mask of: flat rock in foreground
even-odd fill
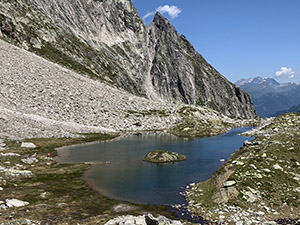
[[[169,152],[160,150],[155,150],[157,151],[152,151],[146,154],[144,158],[143,157],[143,161],[154,163],[162,163],[177,162],[186,160],[186,156],[184,155],[173,152]]]

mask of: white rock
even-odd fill
[[[15,156],[19,157],[20,155],[16,153],[0,153],[0,156],[6,157],[11,156]]]
[[[294,189],[295,192],[299,192],[300,194],[300,187],[298,187]]]
[[[283,171],[283,168],[277,163],[273,165],[273,167],[274,169]]]
[[[28,142],[22,142],[21,147],[24,148],[36,148],[36,145],[34,143]]]
[[[6,144],[5,143],[1,143],[0,141],[0,146],[1,148],[5,148],[6,146]]]
[[[147,225],[145,219],[145,217],[143,216],[140,216],[136,217],[135,221],[136,225]]]
[[[230,180],[228,181],[226,181],[223,186],[225,187],[229,187],[235,185],[236,183],[236,181]]]
[[[9,169],[5,171],[5,175],[9,177],[20,177],[18,176],[25,177],[29,177],[33,175],[31,171],[27,170],[21,170],[13,169]]]
[[[28,205],[29,205],[29,203],[25,201],[23,201],[16,199],[6,199],[6,205],[9,207],[22,207]]]
[[[267,169],[262,169],[262,171],[269,173],[271,173],[271,170],[270,170],[266,168]]]
[[[244,162],[240,161],[238,161],[237,160],[236,165],[244,165]]]

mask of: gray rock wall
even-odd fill
[[[6,0],[0,4],[0,18],[9,19],[12,24],[17,37],[14,42],[42,56],[85,74],[98,78],[110,84],[126,90],[132,94],[163,102],[175,102],[208,106],[228,116],[243,118],[254,118],[255,114],[250,97],[223,77],[197,53],[193,47],[184,36],[180,36],[168,20],[158,13],[148,28],[139,16],[137,11],[130,0],[105,0],[101,1],[89,0],[18,0],[13,4]]]

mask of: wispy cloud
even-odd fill
[[[161,6],[157,7],[155,11],[149,12],[143,16],[143,20],[144,20],[149,17],[154,15],[156,12],[160,12],[162,14],[166,13],[173,19],[179,16],[179,15],[182,11],[178,6],[174,6],[174,5],[171,6],[167,5],[163,5],[165,6]]]
[[[156,13],[154,10],[153,12],[149,12],[142,17],[143,21],[144,20],[149,17],[154,15]]]
[[[290,67],[281,67],[280,70],[275,73],[275,77],[278,78],[286,78],[293,79],[295,76],[295,71],[292,71],[294,70]]]

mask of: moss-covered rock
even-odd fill
[[[143,161],[154,163],[166,163],[182,161],[186,160],[186,156],[184,155],[173,152],[169,152],[160,150],[155,150],[157,151],[152,151],[146,154],[144,158],[143,157]]]

